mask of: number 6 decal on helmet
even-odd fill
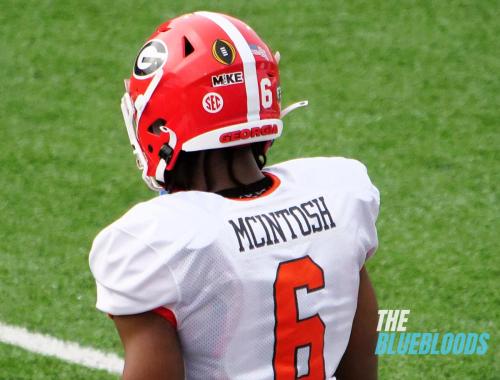
[[[271,82],[269,78],[263,78],[260,83],[261,101],[262,107],[266,109],[267,109],[271,107],[273,102],[273,98],[271,88]]]
[[[308,256],[280,263],[278,267],[274,288],[275,316],[275,339],[273,361],[273,368],[276,380],[294,380],[298,378],[311,380],[316,379],[325,379],[325,367],[323,354],[324,344],[325,325],[319,314],[303,319],[299,319],[299,314],[296,290],[305,288],[308,293],[324,289],[324,277],[323,270]],[[297,365],[300,350],[308,350],[307,370],[301,374]]]

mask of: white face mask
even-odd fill
[[[129,80],[125,80],[125,85],[126,91],[121,100],[121,108],[127,132],[136,160],[137,166],[142,172],[142,177],[147,186],[154,191],[162,191],[163,187],[158,184],[157,180],[163,181],[163,173],[166,167],[166,161],[161,158],[157,168],[155,177],[148,176],[148,163],[143,151],[140,147],[137,137],[137,129],[143,112],[160,81],[163,75],[163,70],[161,69],[156,72],[148,86],[144,94],[139,95],[134,103],[129,93]]]

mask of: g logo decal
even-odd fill
[[[134,77],[138,79],[145,79],[152,76],[166,63],[168,56],[168,52],[167,47],[163,41],[156,39],[147,42],[140,51],[135,62],[133,73]]]

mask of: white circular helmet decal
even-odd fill
[[[213,113],[218,113],[223,107],[223,100],[222,96],[217,93],[213,92],[209,92],[211,93],[208,93],[203,97],[202,104],[206,112]]]
[[[135,62],[133,72],[134,77],[138,79],[145,79],[152,76],[166,63],[168,56],[168,52],[167,47],[163,41],[156,39],[154,39],[147,42],[140,51]]]

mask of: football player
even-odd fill
[[[372,380],[377,378],[376,342],[377,304],[364,264],[377,248],[376,222],[380,195],[369,179],[365,166],[356,160],[336,157],[301,158],[266,167],[266,154],[273,141],[282,134],[284,115],[308,102],[299,102],[282,110],[278,58],[248,24],[230,16],[208,12],[197,12],[177,17],[159,26],[139,51],[121,105],[130,142],[147,187],[165,194],[137,205],[97,235],[90,254],[90,266],[97,283],[97,308],[112,316],[125,350],[124,379],[323,379],[327,378]]]

